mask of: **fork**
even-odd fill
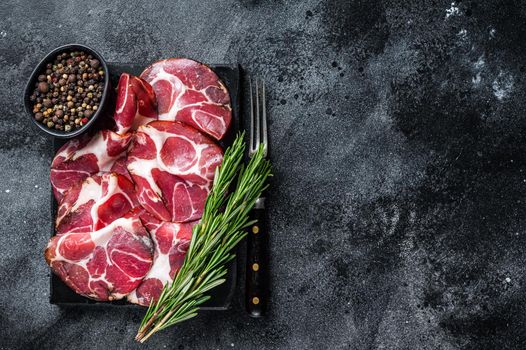
[[[247,256],[245,301],[246,309],[250,316],[255,317],[260,317],[264,315],[266,311],[269,296],[268,269],[268,233],[266,224],[265,197],[261,197],[256,200],[254,208],[251,213],[251,219],[258,221],[249,228],[247,240]],[[264,81],[256,78],[254,84],[249,77],[250,105],[250,121],[251,121],[248,152],[248,156],[252,158],[261,143],[264,148],[264,156],[268,158],[267,116],[265,102],[265,86]]]

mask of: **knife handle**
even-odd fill
[[[269,296],[268,275],[268,265],[269,261],[268,256],[268,234],[265,215],[264,198],[259,198],[255,206],[250,215],[250,220],[256,220],[258,221],[248,228],[247,247],[246,284],[245,301],[246,309],[251,317],[260,317],[264,315],[266,311]]]

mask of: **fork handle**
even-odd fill
[[[266,312],[269,295],[268,274],[268,265],[269,261],[268,256],[268,234],[265,217],[264,198],[259,198],[256,203],[255,207],[250,214],[252,220],[258,221],[249,228],[247,240],[247,254],[245,303],[247,311],[251,317],[262,317]]]

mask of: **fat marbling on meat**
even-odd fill
[[[81,182],[74,185],[68,190],[58,206],[56,221],[56,233],[96,231],[106,226],[117,219],[122,217],[135,208],[139,207],[135,192],[134,184],[124,176],[114,173],[106,173],[101,175],[95,175],[88,177]]]
[[[155,121],[139,128],[129,149],[127,160],[127,167],[136,185],[138,199],[143,208],[161,221],[184,222],[199,219],[202,215],[206,199],[212,185],[216,169],[221,163],[223,159],[222,149],[206,136],[195,129],[179,122]]]
[[[127,73],[123,73],[120,77],[117,90],[116,109],[114,115],[117,133],[122,134],[127,132],[136,130],[140,126],[157,119],[157,102],[154,91],[150,84],[141,78],[131,75]]]
[[[154,258],[152,267],[139,286],[131,293],[126,297],[129,302],[145,306],[148,306],[152,300],[157,301],[165,285],[171,283],[183,264],[185,256],[191,240],[193,226],[198,222],[196,221],[184,223],[163,222],[156,219],[148,214],[143,214],[140,218],[150,233],[154,246]]]
[[[232,112],[228,90],[215,73],[205,65],[190,59],[182,58],[172,58],[156,62],[147,68],[141,75],[153,88],[157,97],[159,120],[180,121],[193,127],[219,140],[227,133],[232,119]]]
[[[77,232],[70,232],[56,235],[50,239],[45,252],[45,257],[52,270],[71,288],[77,293],[92,299],[105,301],[122,299],[136,288],[150,269],[153,259],[153,246],[148,233],[142,224],[137,214],[132,212],[125,217],[116,220],[107,226],[97,231]]]
[[[108,130],[103,130],[96,133],[92,136],[86,134],[80,137],[71,140],[66,143],[59,149],[52,162],[51,167],[50,179],[55,197],[58,203],[68,190],[74,185],[80,182],[91,175],[107,172],[115,172],[120,173],[125,176],[129,176],[124,165],[126,153],[129,144],[131,140],[131,134],[120,135]]]

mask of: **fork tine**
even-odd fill
[[[264,146],[265,150],[264,153],[267,154],[268,145],[267,126],[266,104],[266,99],[265,84],[263,80],[261,81],[262,89],[261,101],[262,109],[262,142]]]
[[[249,151],[249,155],[253,152],[254,138],[254,129],[255,125],[254,120],[254,109],[253,94],[252,81],[251,77],[249,77],[249,81],[250,99],[250,119],[251,123],[250,128]]]
[[[255,80],[255,97],[256,101],[255,105],[256,111],[256,121],[255,119],[256,124],[255,133],[256,134],[255,138],[254,151],[257,149],[261,141],[260,134],[260,126],[261,122],[260,117],[260,111],[259,90],[259,86],[258,82],[259,80],[257,77]]]

